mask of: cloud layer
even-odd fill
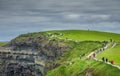
[[[9,40],[22,33],[33,32],[48,30],[55,29],[91,29],[95,30],[108,31],[113,32],[120,33],[119,28],[120,30],[120,14],[120,0],[0,0],[0,41],[2,41]]]

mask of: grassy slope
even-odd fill
[[[53,70],[48,72],[47,76],[85,76],[85,71],[89,69],[91,69],[95,76],[120,76],[120,71],[116,68],[101,62],[97,62],[92,60],[86,60],[82,61],[78,59],[76,59],[74,64],[70,65],[66,63],[67,64],[63,64],[57,68]]]
[[[59,38],[69,38],[69,39],[82,41],[84,42],[76,43],[70,41],[66,42],[74,46],[75,48],[65,53],[62,58],[59,59],[61,60],[56,60],[56,63],[60,63],[62,65],[58,67],[57,68],[52,70],[47,73],[47,76],[85,76],[85,73],[86,69],[91,68],[92,68],[93,72],[97,75],[95,76],[120,76],[120,70],[118,70],[118,69],[106,64],[99,62],[97,62],[93,60],[86,60],[85,57],[81,59],[80,58],[79,56],[85,53],[89,53],[95,49],[99,47],[101,47],[101,43],[95,42],[91,42],[94,41],[105,41],[103,40],[109,41],[109,39],[112,39],[118,42],[120,42],[120,34],[109,33],[103,32],[92,31],[78,30],[65,30],[61,31],[48,31],[45,33],[57,33],[55,32],[61,33],[64,35],[62,36],[56,36]],[[29,35],[36,36],[40,34],[38,33],[30,33],[32,34],[27,34]],[[116,47],[113,49],[120,50],[119,45],[118,48]],[[117,54],[119,55],[120,54],[117,50],[117,53],[115,53],[114,51],[115,56]],[[0,43],[0,46],[3,46],[4,44],[5,43]],[[68,63],[73,62],[75,63],[71,65]],[[118,59],[118,57],[116,57],[114,58]],[[119,60],[117,60],[118,62],[119,63],[120,63]],[[108,56],[109,57],[108,52],[107,54]],[[110,53],[110,55],[112,54],[114,53]],[[100,55],[103,56],[105,55]],[[86,40],[88,41],[85,41]]]
[[[87,60],[86,61],[84,56],[81,60],[80,57],[80,55],[89,53],[95,49],[100,48],[98,47],[102,47],[102,44],[99,42],[88,41],[85,41],[77,43],[72,42],[68,42],[69,44],[74,46],[75,48],[65,53],[61,59],[55,62],[58,63],[62,64],[61,66],[49,72],[48,72],[47,76],[56,76],[54,75],[59,76],[74,76],[79,75],[79,73],[84,76],[85,73],[84,72],[85,70],[88,66],[89,65],[92,63],[91,61]],[[75,64],[72,65],[68,64],[71,62]]]
[[[70,60],[74,58],[79,58],[80,56],[81,55],[86,54],[86,55],[93,51],[94,50],[98,48],[102,47],[102,43],[101,42],[93,41],[87,41],[77,42],[77,43],[73,41],[68,41],[67,43],[73,46],[75,48],[65,53],[64,54],[64,55],[63,59],[66,60],[64,59],[69,60]]]
[[[55,61],[61,63],[61,64],[62,65],[57,68],[48,72],[47,75],[48,76],[85,76],[85,71],[88,67],[93,69],[93,71],[96,75],[97,76],[120,76],[120,73],[118,69],[111,66],[103,63],[90,60],[85,60],[84,57],[81,61],[79,57],[79,55],[80,55],[84,53],[88,53],[95,49],[98,45],[100,48],[99,44],[94,44],[95,43],[90,44],[89,42],[88,46],[86,42],[85,43],[83,42],[83,44],[79,44],[75,45],[73,43],[69,43],[75,46],[76,48],[71,51],[69,51],[66,53],[65,54],[61,59],[62,60]],[[120,34],[109,33],[103,32],[92,31],[76,30],[69,30],[65,31],[47,31],[47,33],[56,33],[56,32],[64,34],[62,35],[64,36],[59,36],[59,38],[67,38],[75,40],[83,41],[88,40],[97,41],[102,41],[112,39],[118,42],[120,41],[119,38],[120,38]],[[69,66],[69,62],[74,62],[74,64],[70,65]],[[114,49],[120,50],[120,48],[116,48]],[[91,46],[94,45],[94,46],[96,45],[96,47]],[[120,54],[119,52],[118,55]],[[85,50],[87,51],[84,51]]]
[[[116,44],[118,45],[114,47],[115,48],[109,49],[99,54],[97,57],[100,59],[103,57],[109,58],[107,59],[109,60],[113,60],[115,63],[116,64],[120,66],[120,44]]]
[[[94,31],[82,30],[65,30],[61,31],[48,31],[48,33],[54,33],[58,32],[59,33],[63,33],[63,36],[59,38],[69,38],[74,40],[78,40],[82,41],[87,40],[99,41],[103,41],[106,40],[106,41],[110,39],[112,39],[120,42],[120,34],[111,33],[103,32]]]

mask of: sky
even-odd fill
[[[0,41],[9,41],[17,36],[21,34],[32,32],[36,32],[50,30],[54,30],[73,29],[82,29],[86,30],[88,29],[92,30],[105,31],[109,32],[120,33],[120,0],[0,0]]]

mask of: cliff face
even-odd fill
[[[22,35],[12,40],[8,44],[4,49],[0,49],[0,55],[1,65],[0,65],[2,68],[0,70],[0,76],[45,76],[46,72],[49,70],[54,68],[59,65],[54,62],[55,59],[59,57],[66,51],[67,51],[72,48],[72,47],[64,42],[64,40],[54,39],[50,39],[48,34],[42,33],[36,33],[34,34],[28,34]]]

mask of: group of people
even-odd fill
[[[112,61],[109,61],[107,58],[103,57],[102,58],[103,63],[104,62],[108,62],[112,64],[114,64],[114,63],[113,59]]]
[[[104,41],[104,47],[97,50],[91,53],[88,57],[90,59],[95,58],[97,54],[105,50],[105,48],[106,50],[108,46],[107,45],[108,42]]]
[[[108,48],[107,44],[109,43],[106,41],[102,42],[104,43],[104,47],[99,49],[95,51],[90,54],[89,54],[88,58],[91,59],[95,58],[97,54],[103,51]],[[113,59],[112,61],[110,61],[106,58],[104,56],[102,59],[103,62],[109,62],[110,64],[114,64],[114,63]],[[110,42],[113,42],[112,38],[111,40],[110,38]]]

